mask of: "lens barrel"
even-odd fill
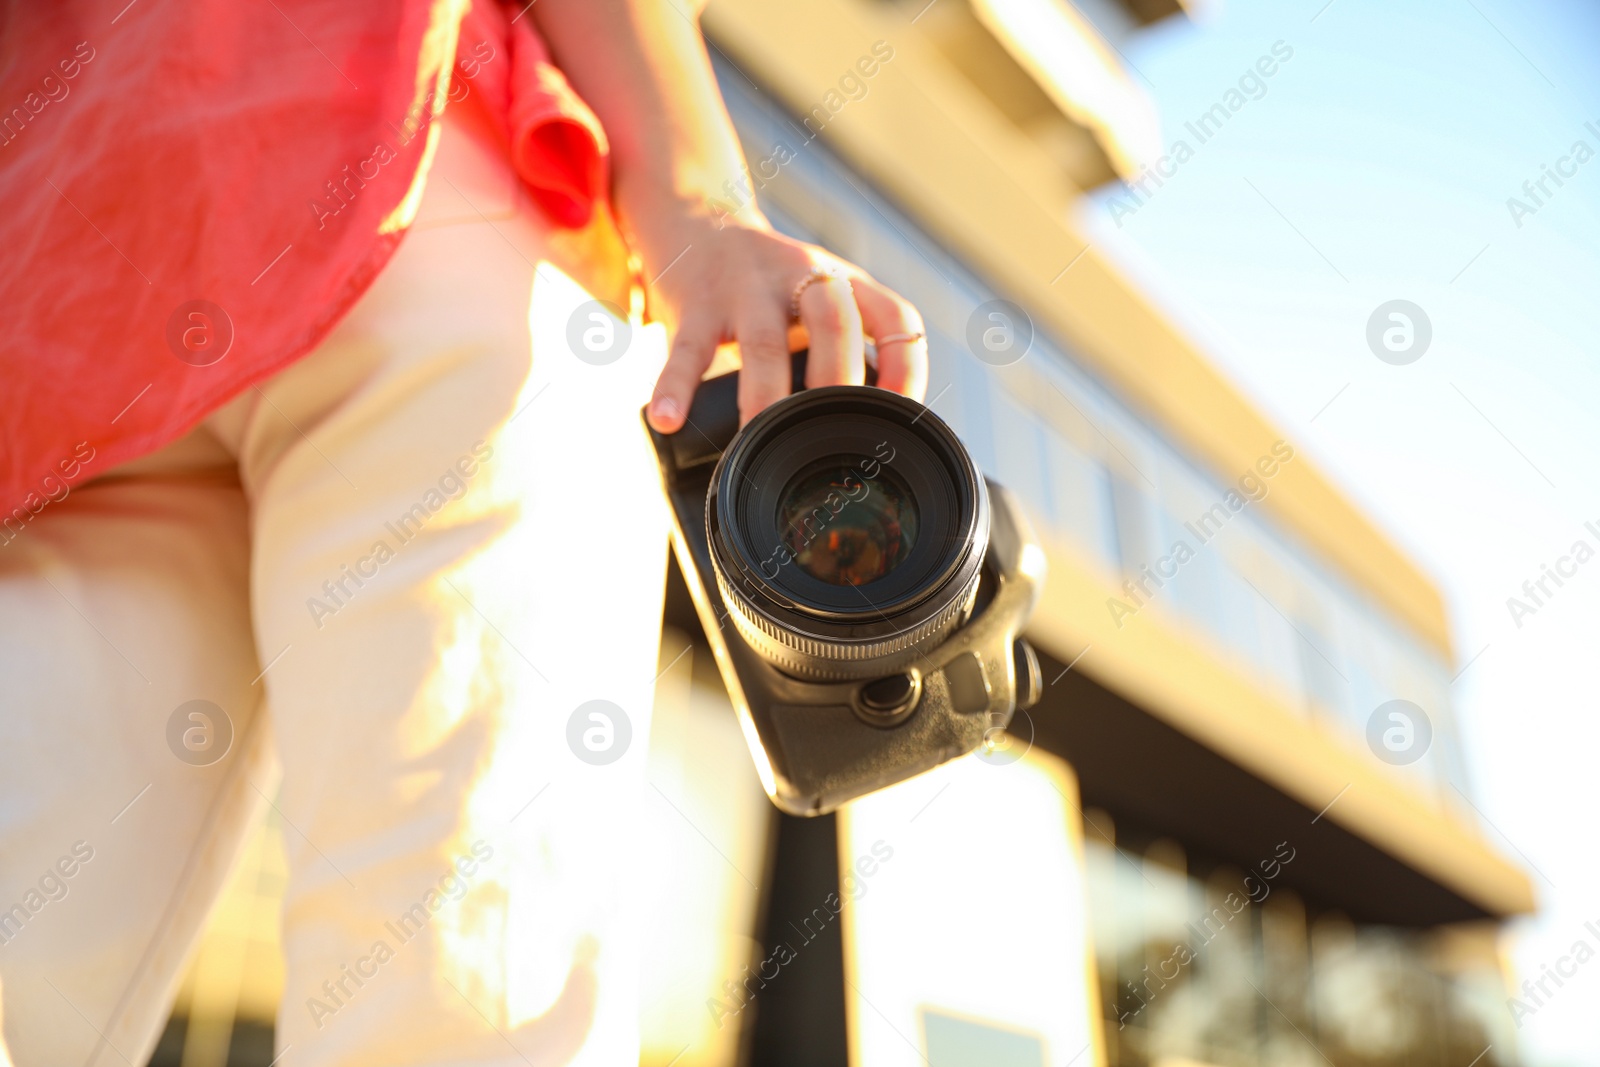
[[[768,662],[795,677],[828,682],[880,677],[912,667],[925,644],[936,643],[967,620],[974,604],[989,538],[990,505],[981,473],[951,428],[920,403],[884,390],[860,386],[833,386],[800,391],[767,408],[740,432],[718,461],[706,507],[706,526],[717,585],[738,633]]]

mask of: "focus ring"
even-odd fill
[[[712,560],[719,591],[741,637],[771,663],[792,675],[818,681],[842,681],[890,674],[912,661],[918,644],[937,641],[964,622],[973,607],[982,571],[975,571],[965,587],[946,608],[913,628],[881,638],[863,641],[845,641],[825,639],[787,629],[766,618],[727,578],[714,553]]]

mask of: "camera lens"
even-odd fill
[[[876,388],[841,386],[804,390],[769,407],[740,432],[718,462],[705,516],[717,584],[737,630],[757,652],[785,673],[818,681],[880,677],[913,666],[925,644],[935,643],[964,622],[972,610],[989,533],[989,505],[981,473],[946,423],[917,402]]]
[[[865,478],[840,460],[831,458],[802,471],[782,494],[779,519],[786,546],[805,573],[829,584],[859,586],[883,577],[906,559],[915,544],[919,520],[916,506],[902,480],[886,472],[875,478]],[[819,526],[812,521],[820,516],[828,520]],[[842,501],[835,513],[834,501]]]

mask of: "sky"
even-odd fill
[[[1579,938],[1600,949],[1600,864],[1600,711],[1595,682],[1600,652],[1600,557],[1574,553],[1579,540],[1600,554],[1600,40],[1600,6],[1479,0],[1294,0],[1225,0],[1199,21],[1172,18],[1121,45],[1136,80],[1155,102],[1171,153],[1162,184],[1137,199],[1113,184],[1080,208],[1092,242],[1155,293],[1218,364],[1433,578],[1446,596],[1459,664],[1469,663],[1451,690],[1486,837],[1530,872],[1542,910],[1512,924],[1507,944],[1520,981],[1569,954]],[[1600,1063],[1600,957],[1585,964],[1517,1030],[1523,1062],[1541,1067]],[[1247,90],[1246,102],[1203,144],[1185,128],[1275,48],[1293,53]],[[1379,309],[1399,299],[1414,305],[1410,349],[1396,355],[1380,338],[1406,349],[1405,325]],[[1558,565],[1571,574],[1535,603],[1522,587]],[[1512,596],[1534,609],[1512,613]],[[1377,312],[1377,349],[1367,338]]]

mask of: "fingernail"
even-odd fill
[[[680,420],[682,412],[678,403],[672,398],[668,396],[659,396],[652,400],[649,410],[652,419],[658,423],[677,425]]]

